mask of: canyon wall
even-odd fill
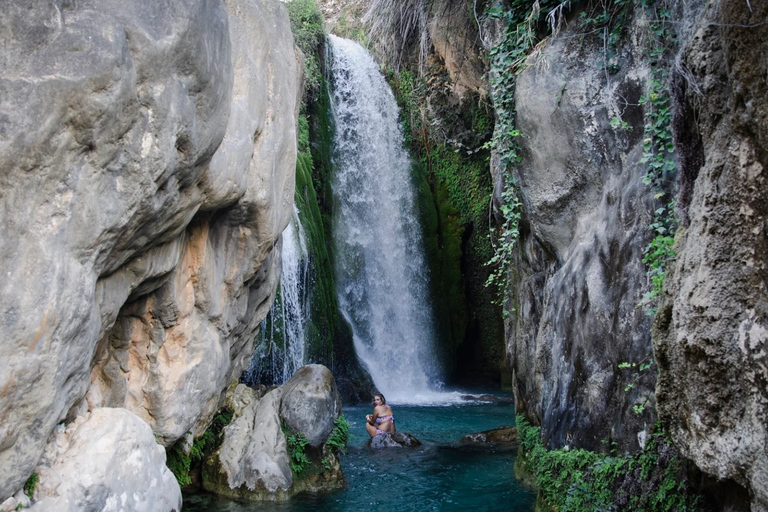
[[[655,207],[653,193],[642,183],[647,170],[642,161],[644,112],[638,104],[650,74],[643,59],[642,28],[634,25],[617,48],[613,71],[607,71],[598,34],[578,35],[584,31],[576,20],[530,56],[515,88],[516,126],[520,130],[521,162],[514,168],[524,209],[518,252],[512,275],[510,304],[515,309],[506,322],[508,358],[513,371],[516,409],[541,427],[546,442],[555,448],[568,445],[604,451],[604,440],[615,441],[624,449],[636,450],[656,420],[652,403],[638,416],[632,407],[645,396],[652,396],[654,383],[652,371],[641,377],[630,392],[624,389],[630,382],[619,369],[621,362],[638,363],[651,360],[650,317],[637,305],[647,287],[642,252],[652,236],[648,229]],[[627,125],[613,127],[610,119],[620,117]],[[633,13],[639,25],[641,13]]]
[[[675,246],[677,258],[667,275],[665,297],[654,321],[653,339],[660,372],[656,391],[660,417],[676,445],[703,471],[721,481],[733,481],[749,491],[752,511],[768,511],[768,239],[766,235],[768,212],[766,173],[768,162],[768,100],[766,82],[768,75],[768,7],[764,2],[709,1],[698,17],[683,12],[690,26],[679,56],[676,83],[674,90],[676,102],[675,137],[681,163],[682,186],[690,190],[683,205],[690,224],[678,232]]]
[[[184,0],[171,4],[107,0],[96,4],[59,0],[45,4],[2,1],[0,69],[0,224],[5,228],[0,244],[0,269],[4,277],[0,305],[0,501],[18,490],[33,471],[55,426],[102,407],[123,407],[149,424],[158,442],[168,446],[187,433],[200,434],[216,410],[224,388],[243,371],[251,353],[256,330],[271,304],[279,275],[279,237],[290,218],[294,189],[297,108],[301,91],[301,69],[284,6],[273,0]]]
[[[614,54],[578,20],[579,9],[589,13],[590,5],[579,5],[569,16],[569,25],[534,49],[517,81],[515,100],[522,158],[515,171],[523,207],[519,247],[510,283],[508,304],[515,309],[507,321],[507,353],[514,373],[516,409],[540,426],[549,447],[575,446],[605,451],[603,440],[616,441],[621,449],[637,450],[657,416],[679,450],[718,485],[741,487],[724,498],[721,506],[768,511],[768,493],[766,327],[766,137],[767,7],[734,0],[669,3],[671,17],[664,25],[675,41],[667,57],[645,58],[651,19],[636,7]],[[676,214],[681,224],[674,246],[676,255],[667,268],[664,295],[653,318],[636,307],[650,287],[642,260],[655,210],[663,205],[642,182],[648,164],[642,160],[645,117],[652,106],[639,100],[650,95],[647,84],[655,66],[670,70],[660,90],[672,99],[671,125],[677,170],[666,186],[677,196]],[[656,364],[643,372],[619,369],[620,362]],[[632,409],[648,398],[640,415]]]

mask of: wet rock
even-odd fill
[[[338,489],[344,486],[344,478],[337,455],[325,443],[341,412],[340,401],[330,370],[320,365],[308,365],[299,369],[288,382],[267,392],[261,399],[256,398],[256,392],[241,384],[233,388],[225,402],[243,404],[233,422],[223,429],[223,441],[219,449],[205,460],[203,470],[203,487],[211,492],[232,498],[253,501],[283,500],[303,491],[320,492]],[[318,441],[317,445],[308,444],[304,450],[310,462],[301,473],[295,474],[291,469],[286,435],[282,428],[283,424],[294,432]]]
[[[514,405],[514,399],[507,397],[499,397],[494,395],[486,394],[481,395],[462,395],[461,398],[468,401],[479,401],[496,403],[500,405]]]
[[[506,318],[507,354],[514,376],[515,407],[542,428],[542,436],[552,448],[571,444],[598,451],[604,450],[603,439],[615,439],[624,450],[639,450],[638,434],[646,435],[656,419],[652,402],[640,416],[631,407],[640,397],[654,394],[654,371],[647,371],[631,391],[626,391],[618,365],[624,361],[639,362],[651,357],[650,318],[636,305],[648,288],[643,253],[652,235],[648,228],[657,205],[653,193],[643,182],[647,166],[642,162],[644,121],[639,99],[644,93],[649,71],[642,47],[629,45],[615,57],[615,72],[607,80],[604,67],[594,65],[605,58],[599,36],[578,37],[578,24],[572,24],[550,38],[519,75],[515,91],[516,127],[526,136],[520,138],[522,160],[515,168],[523,203],[525,231],[521,234],[509,293],[516,311]],[[636,24],[627,27],[627,40],[642,39],[643,26]],[[612,128],[611,119],[620,115],[631,129]],[[533,65],[539,57],[547,66]],[[644,20],[639,12],[630,19]]]
[[[181,511],[181,491],[175,478],[166,465],[165,449],[157,443],[149,426],[134,414],[124,409],[101,408],[80,417],[66,428],[58,431],[46,448],[46,454],[41,465],[36,468],[39,478],[35,491],[35,502],[29,510],[37,512],[65,510],[91,512],[107,510],[158,511]]]
[[[341,413],[341,400],[333,376],[328,368],[322,365],[313,364],[303,366],[296,371],[290,380],[282,386],[283,397],[280,408],[280,414],[289,428],[294,432],[299,433],[309,440],[311,446],[318,447],[324,444],[334,427],[334,422]]]
[[[467,435],[459,440],[459,444],[465,445],[468,444],[486,444],[490,445],[495,444],[517,444],[518,440],[516,427],[506,426],[501,426],[501,427]]]
[[[388,433],[380,434],[371,439],[368,444],[372,448],[378,449],[387,448],[401,448],[405,447],[412,448],[420,446],[422,443],[410,434],[403,432],[397,432],[395,433]]]

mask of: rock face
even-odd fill
[[[768,275],[768,213],[766,171],[768,167],[768,103],[765,78],[768,71],[768,5],[727,0],[707,3],[700,16],[686,16],[693,22],[680,55],[681,68],[690,71],[687,80],[682,80],[676,99],[677,113],[695,112],[693,125],[683,118],[675,126],[678,152],[688,155],[700,148],[704,158],[682,170],[692,191],[687,209],[690,225],[676,236],[677,261],[667,275],[666,297],[654,321],[654,340],[659,368],[657,392],[659,414],[677,446],[705,472],[721,480],[732,480],[747,489],[753,511],[768,511],[768,293],[765,280]]]
[[[203,485],[206,490],[225,496],[252,501],[286,499],[299,492],[332,490],[343,487],[344,479],[337,456],[326,443],[337,419],[341,413],[341,402],[333,377],[326,367],[319,365],[308,365],[299,369],[289,381],[258,399],[245,393],[240,394],[242,407],[236,419],[224,429],[224,438],[220,448],[205,461],[203,472]],[[311,442],[304,450],[312,464],[296,476],[291,469],[286,436],[282,429],[283,422],[294,433],[302,435]]]
[[[507,354],[513,372],[516,409],[541,427],[546,442],[554,448],[570,444],[600,451],[606,438],[618,442],[622,449],[636,450],[645,432],[656,421],[652,403],[640,417],[631,409],[641,396],[652,395],[654,380],[650,372],[628,393],[618,364],[645,361],[651,357],[650,318],[636,306],[646,288],[645,268],[641,260],[650,236],[648,228],[655,207],[652,194],[643,183],[645,165],[640,163],[642,152],[643,113],[638,103],[649,74],[642,60],[642,49],[629,45],[617,48],[617,72],[609,76],[599,65],[603,50],[596,39],[574,37],[579,23],[573,23],[529,59],[530,66],[518,78],[516,93],[517,127],[521,132],[522,162],[515,168],[525,209],[510,300],[516,311],[507,320]],[[610,120],[619,115],[632,129],[611,128]]]
[[[0,242],[0,270],[4,276],[0,309],[0,502],[20,488],[37,463],[56,424],[98,407],[124,407],[143,419],[166,447],[190,430],[199,435],[217,408],[221,390],[241,373],[251,352],[254,335],[273,298],[279,264],[279,236],[289,219],[293,195],[300,72],[284,7],[273,0],[182,0],[172,4],[109,0],[97,3],[20,1],[4,4],[0,32],[4,44],[0,56],[0,224],[5,230]]]
[[[36,502],[30,509],[37,512],[49,511],[98,512],[106,510],[159,511],[181,511],[181,492],[175,477],[165,465],[166,457],[164,448],[156,443],[151,428],[137,416],[123,409],[101,408],[85,415],[55,434],[48,446],[43,461],[37,469],[40,479],[35,491]],[[71,475],[78,475],[74,481]]]

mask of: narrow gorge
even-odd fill
[[[354,510],[388,503],[397,509],[768,511],[768,205],[764,169],[768,161],[768,3],[757,0],[181,0],[170,3],[3,0],[0,10],[0,270],[4,277],[0,306],[0,510]],[[417,434],[424,446],[387,455],[368,447],[363,419],[374,390],[387,395],[401,431]],[[517,439],[511,444],[467,448],[459,438],[515,422]]]

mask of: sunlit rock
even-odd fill
[[[35,489],[35,503],[29,510],[38,512],[123,510],[169,512],[181,510],[181,492],[175,477],[167,467],[165,449],[157,443],[150,427],[134,414],[124,409],[101,408],[87,414],[56,433],[47,447],[42,463],[36,469],[39,479]]]

